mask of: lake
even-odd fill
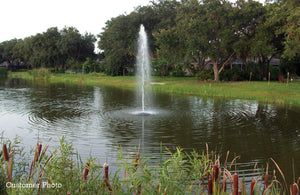
[[[189,96],[173,95],[162,93],[154,93],[152,99],[151,116],[138,116],[134,114],[140,104],[135,95],[135,91],[110,87],[73,85],[69,84],[36,84],[17,79],[0,81],[0,130],[4,132],[2,137],[12,139],[18,134],[22,139],[22,143],[27,151],[35,146],[38,139],[45,145],[49,141],[51,147],[57,146],[61,137],[66,134],[68,141],[72,141],[74,147],[84,159],[91,155],[99,159],[101,165],[106,162],[114,165],[119,151],[119,145],[124,149],[124,153],[133,154],[139,146],[140,151],[154,157],[153,161],[159,158],[160,143],[172,151],[178,146],[188,152],[194,149],[200,152],[205,151],[207,142],[209,149],[222,155],[221,162],[224,162],[225,156],[228,150],[230,151],[229,162],[236,156],[241,155],[237,162],[237,171],[243,173],[248,182],[255,173],[253,167],[257,163],[259,167],[266,167],[267,162],[271,163],[271,157],[277,162],[289,181],[293,182],[293,170],[292,165],[294,161],[296,177],[300,175],[300,108],[287,105],[278,106],[273,104],[266,104],[251,100],[227,99]]]

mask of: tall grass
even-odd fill
[[[207,151],[200,154],[196,152],[186,153],[179,148],[174,152],[167,151],[169,155],[164,159],[161,158],[157,164],[153,164],[150,156],[138,152],[126,158],[121,148],[117,161],[118,167],[113,175],[109,170],[109,164],[106,163],[102,166],[98,164],[96,158],[88,158],[84,163],[80,157],[74,150],[71,142],[65,141],[66,137],[62,137],[60,141],[60,145],[52,151],[48,151],[48,144],[44,144],[37,142],[34,152],[28,156],[32,160],[28,162],[22,149],[17,142],[3,141],[2,146],[1,157],[0,190],[1,194],[235,194],[297,194],[299,191],[299,185],[300,179],[292,185],[290,190],[287,185],[279,182],[275,174],[271,178],[268,178],[268,183],[262,181],[269,175],[261,173],[261,176],[252,179],[251,186],[246,185],[238,174],[231,170],[237,158],[234,158],[227,167],[228,153],[224,165],[220,161],[220,156],[210,152],[207,146]]]

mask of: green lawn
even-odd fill
[[[288,84],[284,83],[261,81],[254,81],[250,82],[246,81],[240,82],[207,82],[199,81],[194,77],[152,77],[152,89],[157,92],[163,92],[176,94],[195,95],[199,96],[218,97],[241,99],[257,100],[261,102],[265,102],[279,104],[286,104],[300,106],[300,82],[293,82]],[[136,83],[136,78],[132,76],[119,76],[113,77],[102,74],[88,74],[84,75],[80,74],[50,74],[42,78],[40,77],[35,77],[25,72],[20,73],[10,73],[9,78],[15,78],[34,79],[39,81],[47,79],[50,83],[57,83],[61,82],[85,85],[100,85],[111,86],[129,89],[135,89]]]

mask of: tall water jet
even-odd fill
[[[140,115],[150,115],[150,113],[146,111],[146,109],[149,105],[150,91],[150,78],[151,74],[150,61],[149,50],[147,34],[143,25],[140,25],[140,27],[138,41],[137,63],[137,72],[138,90],[139,98],[141,98],[141,111],[137,114]]]

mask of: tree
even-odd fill
[[[255,39],[254,39],[257,32],[260,21],[264,16],[266,14],[266,10],[260,2],[250,0],[248,1],[243,0],[239,0],[234,4],[233,11],[234,9],[234,14],[236,19],[234,24],[238,38],[233,45],[233,47],[236,53],[238,58],[244,63],[242,64],[246,64],[247,60],[251,57],[251,46],[252,46]]]
[[[188,61],[191,59],[197,63],[196,69],[201,71],[204,68],[207,56],[204,56],[205,51],[207,51],[207,46],[208,46],[205,33],[204,31],[206,27],[202,19],[202,14],[204,11],[204,5],[197,0],[192,0],[188,1],[184,1],[178,9],[177,18],[177,23],[176,27],[181,45],[184,58]]]
[[[266,13],[262,16],[258,23],[257,29],[256,30],[253,41],[251,43],[250,51],[252,56],[256,58],[260,68],[260,79],[266,78],[268,74],[269,70],[269,64],[272,58],[277,55],[280,56],[283,51],[283,44],[284,36],[281,32],[281,34],[276,34],[276,29],[281,28],[283,24],[279,21],[272,20],[272,11],[274,8],[274,4],[267,4],[264,8],[266,9]]]
[[[227,64],[234,59],[235,53],[232,46],[237,36],[235,29],[233,27],[235,19],[232,13],[233,10],[231,5],[232,4],[225,0],[203,0],[204,9],[202,11],[201,23],[206,28],[202,28],[201,37],[202,35],[203,40],[206,40],[205,45],[205,50],[203,51],[203,55],[210,58],[212,62],[213,66],[214,76],[215,81],[221,80],[219,75]]]
[[[278,37],[284,35],[284,39],[282,41],[284,45],[284,50],[283,48],[282,57],[290,59],[299,55],[300,47],[300,26],[299,22],[300,18],[300,2],[296,0],[278,0],[274,2],[266,5],[269,9],[269,14],[268,23],[276,26],[275,33]]]
[[[183,58],[181,50],[183,49],[181,42],[179,41],[179,37],[178,35],[175,27],[173,27],[166,30],[167,29],[162,29],[155,33],[154,34],[156,41],[157,46],[158,45],[159,49],[157,49],[157,55],[160,61],[166,63],[160,63],[161,66],[159,67],[161,70],[163,76],[167,76],[169,71],[170,67],[174,66],[182,61]]]
[[[120,75],[125,74],[128,67],[133,67],[134,61],[135,46],[137,33],[138,29],[137,25],[130,16],[121,15],[108,21],[104,30],[98,37],[100,38],[98,45],[99,49],[104,50],[105,56],[104,62],[106,65],[106,72],[110,75]]]
[[[57,46],[59,49],[60,53],[63,57],[63,61],[61,63],[61,67],[62,69],[66,65],[66,61],[70,59],[71,57],[74,61],[81,62],[79,63],[84,62],[87,57],[94,57],[94,43],[96,39],[93,34],[86,33],[85,35],[81,35],[78,30],[74,27],[66,27],[60,31],[61,37],[57,42]]]
[[[4,61],[8,61],[10,64],[13,63],[14,60],[13,55],[13,49],[14,47],[18,42],[20,40],[14,39],[11,40],[2,42],[1,44],[0,42],[0,59],[1,59],[0,63]]]

